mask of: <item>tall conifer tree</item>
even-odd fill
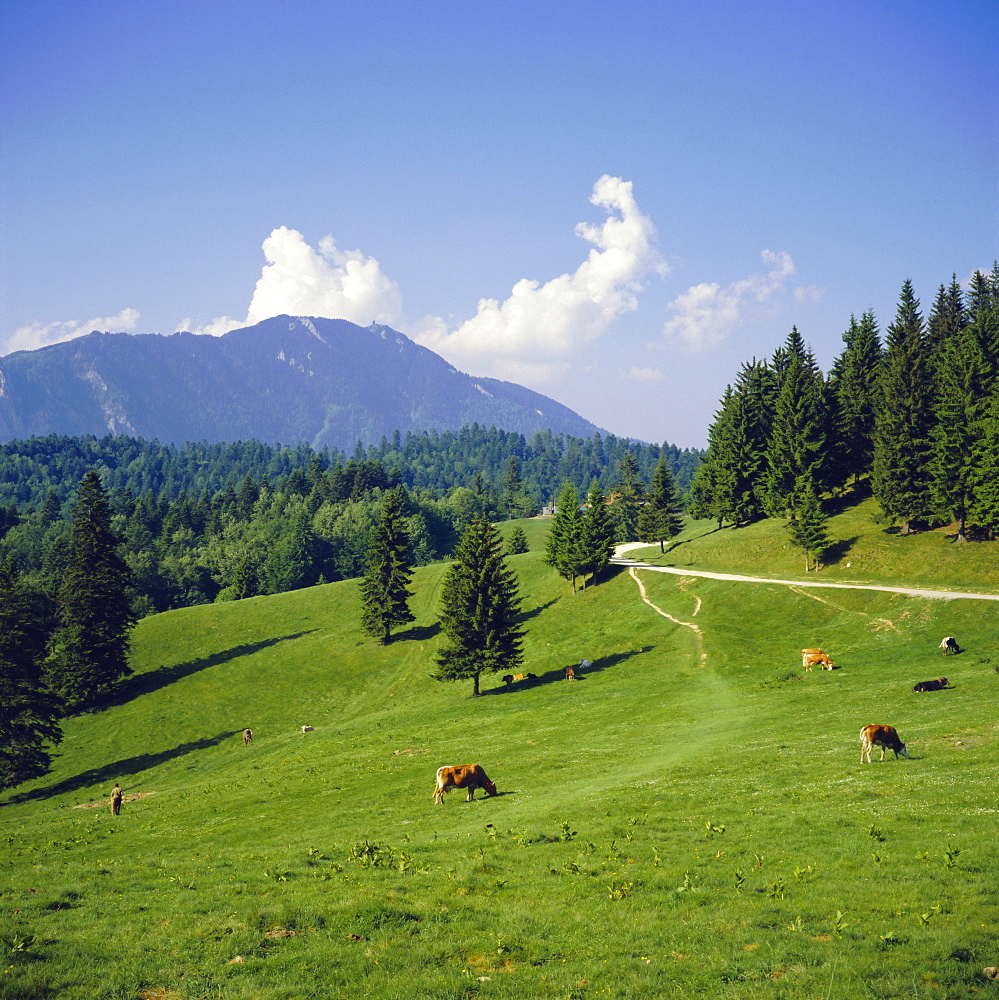
[[[481,518],[469,524],[455,552],[455,561],[444,577],[439,615],[445,641],[435,657],[438,669],[433,677],[441,681],[473,680],[473,698],[479,695],[479,679],[482,672],[515,671],[522,663],[522,633],[516,623],[519,607],[516,578],[506,564],[499,534],[487,519]]]
[[[823,557],[831,542],[826,529],[827,519],[822,509],[821,503],[813,481],[803,476],[795,491],[795,504],[790,521],[787,525],[793,544],[805,551],[805,572],[810,570],[810,560],[814,560],[815,570],[821,569]]]
[[[766,502],[768,513],[778,516],[795,506],[797,483],[802,476],[810,483],[824,484],[827,434],[824,382],[813,355],[806,347],[797,329],[793,327],[785,346],[787,361],[776,402],[767,455]]]
[[[866,311],[858,323],[852,316],[849,328],[843,335],[844,349],[835,362],[830,374],[829,385],[832,402],[834,432],[829,448],[834,454],[837,483],[845,484],[851,477],[856,480],[870,473],[873,456],[873,440],[883,354],[876,321],[872,311]]]
[[[629,450],[619,462],[619,479],[612,488],[614,499],[611,510],[612,520],[615,526],[616,540],[620,542],[637,541],[637,519],[646,497],[645,486],[641,479],[641,472],[633,454]]]
[[[652,543],[659,542],[661,553],[664,552],[664,543],[679,533],[682,526],[682,521],[679,515],[680,499],[671,471],[664,457],[660,457],[653,475],[647,503],[640,513],[638,520],[638,529],[640,540]]]
[[[546,542],[545,560],[562,578],[571,583],[574,593],[576,589],[576,578],[585,573],[588,560],[584,547],[583,526],[578,493],[573,483],[565,482],[557,499],[555,512]]]
[[[901,523],[903,534],[909,533],[913,521],[926,517],[932,513],[930,458],[930,431],[933,421],[933,390],[923,322],[910,280],[903,283],[895,319],[887,330],[886,356],[880,384],[880,397],[875,429],[872,484],[875,497],[892,523]]]
[[[611,521],[605,496],[597,480],[593,479],[587,498],[587,508],[582,520],[581,530],[583,555],[584,559],[582,568],[584,572],[591,574],[591,583],[609,564],[614,548],[614,527]]]
[[[926,338],[928,347],[931,352],[945,341],[958,334],[968,325],[968,318],[961,289],[955,275],[952,275],[950,286],[941,285],[932,309],[927,320]]]
[[[118,552],[119,540],[111,529],[111,513],[106,493],[96,472],[90,471],[81,482],[73,509],[71,533],[65,554],[65,566],[58,594],[60,624],[53,638],[48,664],[49,683],[71,710],[99,706],[119,680],[131,673],[128,661],[130,633],[136,622],[128,590],[132,573]]]
[[[988,400],[987,386],[989,381],[988,363],[973,331],[967,329],[941,342],[935,355],[934,369],[936,386],[935,421],[931,431],[932,451],[932,494],[938,512],[957,521],[956,542],[966,542],[966,523],[969,513],[977,508],[976,489],[980,479],[977,459],[984,434]]]
[[[45,613],[38,596],[30,593],[21,586],[8,566],[0,565],[0,791],[47,772],[51,763],[50,747],[61,740],[62,734],[57,721],[60,713],[60,702],[44,687],[41,666],[47,639]]]
[[[393,629],[415,620],[408,603],[411,593],[407,588],[412,572],[410,541],[405,522],[408,495],[404,487],[400,485],[389,491],[385,496],[380,517],[372,533],[368,550],[366,571],[361,585],[362,605],[362,628],[384,644],[389,642]]]

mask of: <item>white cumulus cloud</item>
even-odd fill
[[[191,331],[218,336],[236,328],[251,325],[276,315],[313,316],[344,319],[363,325],[374,322],[393,324],[399,322],[401,298],[397,284],[385,275],[378,261],[358,250],[344,251],[338,248],[332,236],[324,237],[314,250],[299,231],[282,226],[272,231],[262,244],[266,262],[256,286],[245,320],[220,317]],[[191,320],[185,320],[177,329],[191,330]]]
[[[609,213],[602,225],[577,224],[575,232],[594,248],[572,274],[563,274],[544,283],[526,277],[516,282],[506,300],[480,299],[476,315],[450,331],[440,318],[429,317],[409,332],[416,340],[461,367],[510,376],[529,365],[536,378],[563,366],[553,360],[568,355],[572,350],[601,336],[618,316],[636,309],[642,278],[654,270],[665,273],[666,267],[655,248],[655,227],[636,205],[631,182],[605,175],[595,183],[590,201]]]
[[[5,344],[5,354],[23,350],[33,350],[52,344],[68,341],[95,331],[108,332],[127,332],[133,330],[140,317],[140,313],[132,308],[125,308],[116,315],[107,317],[98,317],[81,322],[75,320],[44,323],[35,321],[19,328],[9,336]]]
[[[668,337],[678,337],[694,350],[704,349],[718,343],[737,327],[754,307],[765,303],[782,290],[788,279],[796,270],[789,253],[765,250],[760,254],[764,263],[769,269],[723,287],[717,283],[703,283],[693,286],[668,304],[673,316],[664,323],[663,333]]]

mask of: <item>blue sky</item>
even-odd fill
[[[911,279],[927,313],[939,285],[989,267],[999,254],[999,5],[993,0],[898,2],[616,2],[348,2],[308,0],[116,2],[13,0],[0,8],[0,355],[103,328],[143,333],[216,332],[277,312],[340,315],[358,322],[387,321],[471,373],[509,378],[551,395],[616,434],[701,447],[718,400],[744,360],[769,356],[795,324],[828,370],[852,314],[872,308],[883,328],[891,321],[902,280]]]

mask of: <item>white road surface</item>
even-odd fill
[[[887,586],[776,579],[663,566],[654,566],[638,560],[624,558],[626,553],[639,549],[651,547],[641,541],[617,545],[612,564],[681,576],[687,576],[750,583],[787,585],[797,587],[866,590],[881,591],[931,599],[948,600],[963,599],[999,601],[999,595],[952,591],[945,591]]]

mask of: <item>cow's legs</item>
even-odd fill
[[[473,801],[474,793],[474,786],[470,786],[468,792],[466,801],[470,802]]]

